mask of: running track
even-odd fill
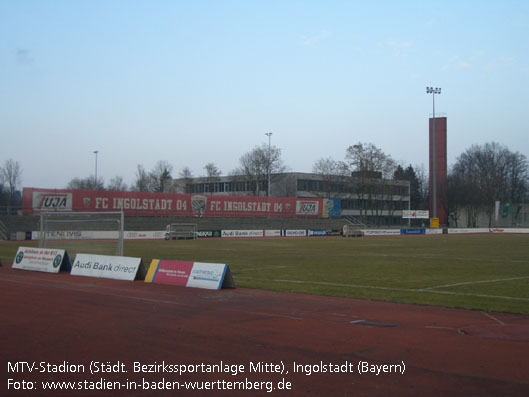
[[[529,396],[529,317],[513,315],[285,293],[245,289],[210,291],[149,284],[140,281],[130,282],[12,270],[9,264],[0,268],[0,292],[2,312],[0,335],[4,382],[0,395],[79,395],[104,395],[143,396],[176,394],[194,396],[273,395],[296,396],[446,395],[494,395]],[[58,392],[7,390],[8,379],[36,381],[96,381],[102,378],[111,381],[185,381],[245,381],[270,381],[275,386],[283,379],[291,383],[291,391],[189,391],[167,392],[138,390],[97,392],[92,391]],[[7,366],[18,361],[81,364],[88,367],[91,361],[123,363],[128,372],[96,374],[84,373],[15,373]],[[173,364],[242,364],[247,372],[236,376],[214,373],[180,376],[169,373],[133,373],[133,361],[145,364],[163,362]],[[317,373],[309,376],[293,372],[293,362],[300,364],[353,364],[354,373]],[[398,364],[405,366],[404,373],[358,373],[357,362],[366,362],[371,365]],[[284,363],[286,373],[249,373],[249,362]]]

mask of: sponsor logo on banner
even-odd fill
[[[207,202],[207,197],[202,195],[196,195],[191,197],[191,203],[193,214],[194,216],[198,217],[202,217],[206,210]]]
[[[296,214],[301,215],[318,215],[319,213],[319,201],[317,200],[297,200],[296,203]]]
[[[248,238],[263,237],[263,231],[264,230],[261,229],[257,230],[222,230],[222,237],[229,238]]]
[[[327,236],[327,231],[325,230],[308,230],[308,235],[311,236]]]
[[[220,289],[226,268],[226,264],[218,264],[195,262],[193,265],[186,287],[190,287],[208,289]]]
[[[216,238],[221,237],[221,231],[219,230],[203,230],[197,232],[197,237],[200,238]]]
[[[136,240],[157,239],[163,240],[165,237],[165,232],[163,231],[129,231],[124,233],[124,239]]]
[[[362,230],[365,236],[372,236],[393,235],[400,235],[402,230],[398,229],[375,229],[371,230],[367,229],[363,229],[365,230]]]
[[[186,286],[193,266],[193,262],[174,261],[162,260],[164,261],[157,260],[153,260],[150,267],[144,282],[152,282],[156,279],[156,283],[169,285]]]
[[[136,279],[142,279],[145,275],[145,269],[141,258],[84,254],[77,254],[71,270],[72,275],[123,280],[132,281]]]
[[[154,259],[151,264],[145,280],[147,282],[189,287],[218,290],[222,288],[235,288],[235,284],[230,270],[228,265],[211,263],[160,260]]]
[[[402,218],[405,219],[429,219],[429,211],[427,210],[402,210]]]
[[[291,229],[285,229],[283,232],[284,236],[287,237],[303,237],[307,235],[307,231],[304,229],[293,230]]]
[[[65,250],[53,249],[45,249],[25,247],[19,247],[12,268],[14,269],[38,271],[52,273],[57,273],[62,270],[66,271],[70,270],[70,261],[67,253]]]
[[[425,229],[401,229],[400,232],[403,235],[422,235],[426,234],[426,233]]]
[[[42,192],[40,192],[33,192],[33,198],[32,209],[40,211],[72,211],[72,193]]]
[[[340,207],[341,209],[340,200],[338,199],[323,199],[323,208],[322,217],[325,218],[340,218],[341,214]]]
[[[264,236],[267,237],[281,237],[281,230],[265,230],[264,232]]]

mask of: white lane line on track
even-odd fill
[[[482,313],[484,315],[497,322],[501,325],[505,325],[505,323],[493,316],[485,312],[481,311],[480,313]]]

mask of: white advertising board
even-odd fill
[[[221,237],[232,238],[246,238],[263,237],[263,231],[264,230],[261,229],[257,230],[222,230],[222,233]]]
[[[144,278],[146,272],[141,258],[114,256],[110,256],[87,254],[77,254],[72,266],[71,275],[113,279],[131,281]]]
[[[53,190],[49,191],[34,191],[32,196],[32,206],[33,210],[38,211],[72,211],[72,193],[68,192]]]
[[[126,231],[124,237],[125,240],[136,240],[155,239],[164,240],[165,238],[165,231]]]
[[[365,236],[374,236],[395,235],[400,235],[400,229],[366,229],[362,230]]]
[[[429,219],[429,211],[427,210],[402,210],[402,218],[407,219]]]
[[[218,264],[210,263],[194,262],[193,266],[186,285],[188,287],[208,289],[219,290],[223,284],[224,279],[226,275],[226,271],[230,268],[225,264]],[[230,271],[229,277],[233,284],[233,280]]]
[[[319,200],[309,200],[305,199],[301,200],[301,199],[296,201],[296,214],[299,215],[312,215],[317,216],[319,213]]]
[[[443,234],[443,229],[437,228],[435,229],[425,229],[425,233],[426,235],[430,235]]]
[[[66,251],[59,249],[48,249],[25,247],[19,247],[12,266],[13,269],[37,271],[52,273],[57,273],[62,270],[66,271],[70,270],[70,260]]]
[[[285,237],[303,237],[307,235],[307,230],[303,229],[285,229],[283,232]]]

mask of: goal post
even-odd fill
[[[166,230],[165,239],[168,240],[191,239],[195,240],[198,232],[198,228],[197,224],[193,223],[171,223],[166,226]]]
[[[44,212],[40,214],[39,248],[56,248],[67,249],[72,257],[77,253],[88,253],[123,256],[124,246],[124,212]]]
[[[359,227],[359,225],[347,224],[346,223],[343,227],[342,234],[343,237],[361,237],[364,235],[362,230]]]

